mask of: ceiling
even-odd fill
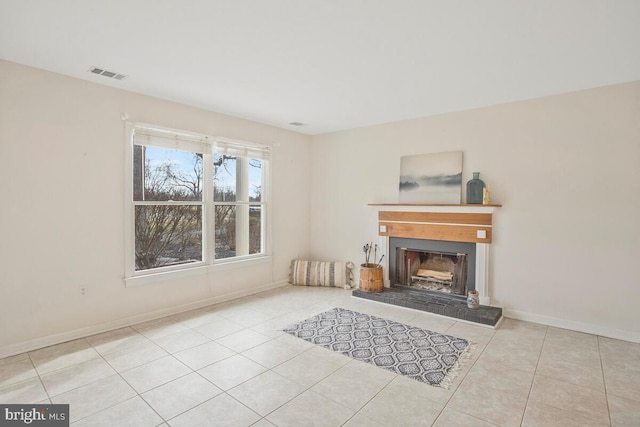
[[[640,0],[185,0],[0,0],[0,58],[87,80],[309,134],[316,134],[456,111],[640,79]],[[129,76],[120,82],[87,72],[92,65]],[[303,126],[293,127],[289,122],[302,122]]]

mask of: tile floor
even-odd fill
[[[626,342],[508,319],[496,330],[355,298],[342,289],[288,287],[96,335],[0,360],[0,403],[69,403],[73,426],[348,426],[640,426],[640,344]],[[432,387],[312,345],[282,333],[280,328],[336,306],[355,310],[472,340],[478,344],[449,390]]]

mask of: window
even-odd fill
[[[266,255],[267,182],[270,153],[268,147],[232,140],[174,131],[143,125],[131,125],[130,160],[128,202],[127,277],[201,267],[225,261],[250,259]]]

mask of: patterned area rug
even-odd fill
[[[289,326],[283,330],[292,335],[331,350],[431,385],[447,388],[455,376],[462,360],[468,356],[471,345],[467,340],[426,330],[396,322],[341,308],[335,308]]]

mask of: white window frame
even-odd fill
[[[125,154],[125,273],[124,281],[127,287],[136,286],[163,280],[207,274],[212,271],[225,270],[231,268],[245,268],[249,265],[271,261],[269,196],[270,190],[270,147],[249,142],[188,132],[152,125],[127,121],[125,127],[127,140]],[[216,152],[243,157],[248,156],[262,159],[262,181],[261,202],[239,201],[232,204],[261,205],[261,252],[256,254],[245,254],[215,260],[215,209],[213,183],[213,159]],[[202,261],[135,271],[135,206],[149,204],[173,204],[185,205],[201,205],[203,214]],[[136,131],[153,135],[147,145],[169,148],[178,148],[203,154],[203,202],[143,202],[133,200],[133,151]]]

